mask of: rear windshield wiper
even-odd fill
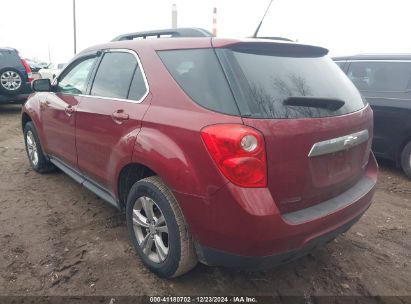
[[[328,98],[324,98],[310,97],[305,96],[303,97],[290,97],[284,100],[283,103],[284,105],[293,106],[309,107],[320,108],[329,109],[327,110],[335,111],[339,109],[343,106],[344,106],[345,102],[341,100]]]

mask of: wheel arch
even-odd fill
[[[47,155],[46,151],[48,150],[47,145],[47,140],[44,135],[42,122],[41,111],[39,101],[37,94],[30,96],[24,104],[22,108],[21,117],[21,122],[22,130],[24,133],[24,128],[28,121],[33,123],[40,141],[42,148],[44,154]]]
[[[28,122],[32,121],[32,119],[26,112],[22,112],[21,121],[22,125],[21,125],[22,127],[23,132],[25,127],[25,126]]]
[[[157,175],[155,171],[150,168],[142,163],[133,162],[127,164],[122,167],[118,176],[117,188],[117,192],[120,205],[121,209],[125,207],[127,201],[127,197],[130,190],[134,183],[144,178]]]

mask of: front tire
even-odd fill
[[[133,246],[141,258],[144,264],[152,271],[161,277],[170,278],[179,276],[191,270],[197,264],[197,260],[191,235],[186,224],[181,210],[175,198],[172,193],[158,176],[153,176],[141,180],[135,183],[131,189],[128,196],[126,210],[126,217],[128,229]]]
[[[401,166],[404,172],[409,179],[411,179],[411,140],[403,149],[401,155]]]
[[[24,128],[24,138],[27,156],[30,164],[34,171],[41,173],[43,173],[51,170],[53,167],[44,154],[34,125],[31,121],[27,122]]]

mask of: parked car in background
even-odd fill
[[[256,39],[220,39],[205,35],[201,38],[133,39],[135,35],[127,34],[126,39],[92,47],[78,54],[52,83],[47,78],[33,81],[35,92],[22,109],[22,124],[28,159],[34,171],[43,172],[55,166],[117,208],[125,209],[128,228],[133,246],[146,266],[162,277],[174,277],[189,271],[199,260],[205,264],[263,269],[295,259],[330,241],[351,227],[370,206],[376,183],[378,169],[371,148],[373,130],[372,111],[353,84],[328,56],[324,48],[283,41]],[[163,31],[154,34],[160,38]]]
[[[55,64],[51,63],[50,65],[39,70],[39,74],[41,75],[41,78],[47,78],[51,80],[52,81],[64,68],[67,64],[65,63],[61,63]]]
[[[411,54],[367,54],[345,57],[336,57],[334,60],[353,82],[370,104],[374,111],[374,131],[373,150],[376,156],[394,161],[400,166],[408,177],[411,178]]]
[[[12,48],[0,48],[0,103],[21,103],[25,101],[31,91],[32,72],[27,62],[21,58],[17,50]]]
[[[25,59],[26,61],[29,65],[32,72],[33,73],[35,73],[40,72],[38,71],[44,67],[38,63],[28,59]]]

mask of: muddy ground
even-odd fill
[[[173,280],[160,279],[147,270],[135,255],[128,239],[124,216],[61,172],[40,175],[32,171],[26,158],[20,126],[20,106],[0,106],[0,295],[206,295],[405,295],[411,295],[411,181],[407,180],[402,172],[389,163],[383,163],[374,202],[368,211],[352,229],[326,246],[299,260],[270,271],[254,273],[199,265],[189,274]]]

